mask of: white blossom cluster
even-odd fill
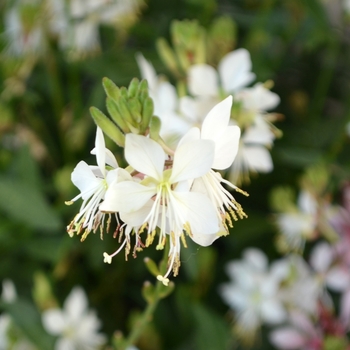
[[[266,173],[272,171],[273,165],[269,150],[272,146],[275,137],[281,134],[271,122],[277,120],[277,115],[266,112],[275,108],[280,102],[278,95],[269,90],[269,81],[265,84],[257,83],[252,87],[248,87],[255,79],[255,74],[251,71],[252,64],[249,52],[245,49],[238,49],[225,55],[221,60],[217,69],[207,64],[193,64],[187,71],[187,88],[189,95],[178,97],[175,87],[162,77],[157,75],[152,65],[140,54],[136,57],[143,77],[148,80],[151,95],[155,103],[155,113],[163,120],[161,134],[165,139],[170,140],[183,135],[189,127],[200,125],[208,112],[213,106],[229,95],[233,95],[233,108],[230,115],[230,124],[240,126],[242,134],[238,151],[236,158],[229,169],[229,181],[236,183],[249,180],[249,173]]]
[[[99,25],[106,25],[118,28],[126,27],[136,19],[143,2],[139,0],[130,0],[126,1],[116,0],[71,0],[67,1],[59,0],[21,0],[12,3],[6,10],[4,15],[5,23],[5,35],[8,44],[5,52],[12,56],[20,56],[28,54],[37,55],[46,50],[49,38],[56,38],[60,48],[68,53],[71,58],[76,58],[100,50]]]
[[[347,334],[350,328],[350,247],[349,232],[350,225],[349,186],[344,190],[345,198],[345,207],[335,207],[328,219],[337,234],[337,240],[331,244],[325,241],[320,241],[316,243],[311,251],[308,261],[304,260],[300,255],[292,254],[274,262],[269,266],[267,258],[261,250],[251,248],[244,251],[242,260],[235,260],[227,264],[227,272],[231,281],[221,286],[220,293],[223,299],[230,307],[234,314],[236,333],[244,339],[253,340],[257,330],[264,323],[273,329],[270,333],[270,341],[277,349],[286,350],[298,350],[321,349],[330,341],[335,339],[340,348],[347,348],[348,344]],[[302,230],[304,225],[295,225]],[[339,307],[335,301],[339,299]]]
[[[120,247],[112,256],[104,252],[104,261],[110,264],[114,255],[124,248],[127,256],[131,246],[131,239],[134,239],[134,253],[150,245],[157,238],[156,249],[165,249],[166,241],[170,243],[168,269],[164,275],[158,275],[158,279],[167,285],[169,281],[168,277],[171,272],[176,276],[180,265],[180,251],[181,243],[186,247],[186,235],[201,246],[208,246],[221,235],[226,235],[233,221],[246,216],[241,206],[223,184],[234,190],[244,193],[238,187],[221,177],[220,173],[216,171],[229,168],[234,160],[238,150],[240,131],[239,126],[229,125],[232,97],[231,95],[211,109],[200,128],[192,126],[180,140],[174,150],[164,144],[158,142],[147,136],[130,133],[126,134],[124,155],[129,166],[124,169],[118,166],[116,159],[106,147],[101,129],[97,129],[95,148],[92,153],[96,154],[97,166],[91,166],[82,161],[77,165],[72,174],[72,181],[81,191],[70,203],[82,197],[83,204],[79,212],[68,227],[68,232],[71,236],[82,233],[82,241],[91,232],[103,227],[106,215],[113,214],[122,222],[117,229],[121,243]]]

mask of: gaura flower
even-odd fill
[[[244,256],[243,260],[230,262],[227,266],[227,272],[232,281],[221,286],[220,293],[223,299],[236,313],[236,322],[235,329],[240,337],[248,343],[254,340],[254,334],[263,321],[264,322],[275,325],[284,321],[287,314],[279,295],[279,290],[282,277],[278,268],[273,265],[269,267],[266,255],[261,251],[255,248],[251,248],[244,251]]]
[[[79,234],[83,232],[81,240],[83,241],[91,231],[95,232],[99,226],[102,234],[105,214],[99,211],[98,207],[101,201],[104,197],[109,184],[120,175],[125,175],[122,172],[123,169],[119,169],[117,162],[112,152],[105,148],[105,144],[103,134],[101,129],[97,128],[95,147],[91,153],[96,154],[97,166],[90,166],[84,161],[79,162],[73,171],[71,177],[73,183],[80,191],[81,193],[65,204],[69,205],[81,197],[84,200],[79,212],[67,227],[68,234],[72,237],[74,233]],[[106,164],[110,165],[113,169],[108,171],[106,168]]]
[[[232,222],[231,217],[235,220],[246,216],[241,206],[234,198],[231,193],[222,186],[223,183],[235,190],[247,195],[236,186],[230,182],[222,178],[220,174],[212,169],[223,170],[231,166],[237,153],[240,135],[240,127],[229,124],[232,102],[232,96],[230,96],[212,108],[204,120],[201,129],[193,128],[186,134],[182,141],[190,139],[212,140],[215,146],[214,160],[210,171],[198,178],[194,180],[192,188],[193,191],[205,193],[216,208],[216,212],[219,224],[221,228],[220,233],[225,235],[228,231],[227,223],[232,228]],[[213,240],[220,236],[216,234],[212,237],[205,235],[204,237],[198,236],[198,240],[194,239],[198,244],[207,245],[211,244]]]
[[[220,96],[219,80],[223,91],[228,94],[236,92],[250,83],[255,79],[255,74],[251,72],[252,65],[249,52],[245,49],[241,48],[225,55],[219,63],[217,72],[212,66],[205,64],[197,64],[190,67],[188,74],[188,84],[190,93],[194,96]]]
[[[213,205],[209,199],[203,194],[189,191],[187,182],[203,175],[209,171],[213,163],[214,153],[213,143],[208,140],[194,140],[180,144],[176,150],[172,162],[172,169],[166,169],[166,154],[158,143],[146,137],[127,133],[125,144],[125,157],[129,164],[138,172],[144,175],[144,179],[140,183],[133,181],[114,182],[108,190],[105,200],[100,206],[100,210],[107,212],[119,212],[128,225],[147,227],[148,235],[146,245],[151,244],[155,235],[157,226],[160,230],[157,249],[163,249],[166,241],[166,234],[170,234],[169,266],[165,275],[156,277],[166,285],[169,281],[168,276],[172,270],[176,277],[180,263],[179,257],[180,249],[180,239],[184,238],[184,231],[191,237],[193,232],[200,232],[204,234],[215,234],[219,229]],[[145,210],[147,204],[149,209]]]
[[[190,67],[188,71],[188,87],[189,93],[194,97],[185,96],[180,99],[180,112],[196,126],[200,126],[205,115],[224,97],[229,94],[236,93],[255,79],[255,74],[251,72],[252,65],[249,53],[246,49],[239,49],[229,53],[223,57],[218,66],[218,70],[207,64],[197,64]]]
[[[280,131],[271,123],[276,119],[276,115],[267,113],[267,111],[274,108],[279,104],[280,100],[279,96],[268,89],[261,83],[256,83],[253,87],[244,89],[238,92],[234,97],[235,102],[239,104],[238,114],[233,116],[236,121],[244,130],[236,160],[231,167],[229,177],[230,181],[234,182],[249,181],[249,173],[266,173],[273,171],[273,164],[269,150],[272,146],[276,135],[280,135]]]
[[[85,293],[83,289],[79,287],[75,287],[71,292],[65,301],[62,310],[57,308],[47,310],[43,312],[42,317],[43,324],[45,328],[49,333],[58,337],[55,346],[55,350],[78,349],[84,350],[97,349],[107,341],[104,335],[98,332],[101,325],[94,311],[88,310],[88,301]]]

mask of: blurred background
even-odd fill
[[[288,212],[288,203],[294,203],[294,212],[303,211],[297,204],[298,193],[307,187],[319,203],[346,208],[343,200],[350,176],[350,65],[350,2],[346,0],[166,0],[85,1],[43,0],[7,0],[0,3],[0,82],[0,281],[4,281],[1,307],[2,315],[10,318],[0,332],[5,349],[35,349],[53,349],[57,334],[49,331],[41,321],[45,310],[62,305],[75,286],[82,287],[88,299],[89,308],[94,309],[101,323],[100,332],[105,335],[105,344],[91,349],[113,347],[113,336],[117,330],[127,334],[146,305],[140,290],[145,280],[155,281],[142,262],[146,255],[158,262],[163,254],[149,249],[125,260],[124,253],[118,254],[111,265],[103,263],[102,252],[112,252],[117,246],[112,234],[92,234],[81,244],[79,237],[69,238],[65,228],[79,210],[80,202],[67,207],[64,203],[76,196],[78,191],[71,182],[70,174],[80,159],[95,165],[95,157],[89,153],[93,147],[96,129],[89,112],[91,105],[106,111],[102,77],[108,77],[119,86],[127,86],[133,77],[141,77],[135,56],[139,51],[152,63],[157,73],[163,75],[175,85],[176,81],[159,54],[158,39],[162,37],[171,43],[171,24],[173,20],[193,19],[208,32],[218,18],[225,16],[232,22],[231,32],[224,31],[219,35],[231,37],[226,52],[241,48],[249,50],[256,81],[266,82],[280,98],[280,103],[274,110],[277,116],[274,125],[281,131],[270,149],[274,167],[272,171],[253,175],[239,186],[251,196],[235,195],[249,217],[236,223],[229,236],[221,238],[209,247],[200,247],[191,242],[182,250],[180,275],[174,279],[175,287],[173,293],[161,302],[135,345],[141,350],[232,349],[280,349],[270,338],[272,328],[261,319],[258,327],[254,327],[255,341],[248,345],[236,327],[238,311],[223,298],[220,287],[230,280],[226,266],[232,260],[240,260],[247,248],[258,248],[270,263],[289,256],[291,249],[284,249],[278,244],[282,229],[278,224],[278,212]],[[320,241],[335,242],[334,228],[323,230],[316,224],[304,238],[306,242],[298,252],[307,263],[313,247]],[[330,333],[321,327],[324,338],[311,349],[346,349],[348,324],[340,333]],[[345,288],[334,292],[327,292],[334,318],[344,305],[339,303]],[[107,145],[123,165],[123,152],[106,137]],[[12,282],[16,291],[6,298],[5,285]],[[310,318],[315,325],[320,325],[319,313]],[[287,349],[308,349],[305,344]],[[347,264],[342,272],[350,273]],[[330,334],[333,341],[324,340]],[[293,227],[296,221],[292,220],[288,224]]]

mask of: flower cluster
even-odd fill
[[[280,117],[276,114],[266,112],[273,109],[278,105],[280,100],[277,94],[269,90],[272,86],[271,82],[257,83],[253,87],[248,87],[255,79],[255,75],[252,71],[252,64],[249,52],[242,48],[227,53],[222,57],[217,66],[217,71],[213,66],[203,62],[199,63],[200,59],[195,57],[187,62],[183,73],[186,86],[178,87],[178,90],[184,90],[187,94],[178,96],[175,88],[163,77],[157,75],[152,65],[140,54],[136,57],[143,78],[148,80],[150,87],[150,94],[155,103],[155,109],[163,122],[161,131],[161,135],[167,140],[176,140],[184,134],[189,127],[201,125],[204,118],[212,107],[229,95],[233,95],[233,107],[230,114],[230,124],[240,126],[242,133],[239,149],[235,161],[229,169],[229,180],[234,183],[249,181],[249,173],[264,173],[272,171],[273,167],[272,159],[268,150],[273,144],[274,139],[282,133],[271,123]],[[195,55],[192,51],[188,53],[189,47],[178,60]],[[170,48],[163,55],[168,57]],[[183,40],[190,41],[185,36]],[[174,51],[180,51],[178,47]],[[174,65],[169,63],[170,68]]]
[[[117,28],[127,27],[137,18],[137,14],[143,2],[139,0],[122,1],[118,0],[71,0],[67,2],[58,0],[50,0],[40,1],[36,0],[26,1],[21,0],[13,3],[7,10],[5,14],[5,34],[8,44],[7,53],[12,56],[20,56],[28,54],[36,55],[43,52],[47,47],[49,37],[56,38],[59,46],[64,51],[66,51],[71,58],[76,58],[87,55],[100,49],[99,26],[103,24]]]
[[[156,277],[166,285],[169,281],[168,277],[172,271],[176,277],[180,264],[180,254],[181,242],[186,247],[186,235],[202,247],[209,245],[220,236],[228,234],[229,228],[233,226],[233,221],[246,216],[241,206],[224,186],[245,194],[236,186],[223,178],[217,170],[223,170],[230,167],[237,153],[240,136],[239,126],[229,125],[232,97],[230,96],[211,109],[200,127],[192,127],[179,141],[175,149],[171,149],[153,130],[151,124],[148,136],[130,132],[122,136],[119,142],[125,145],[124,155],[129,166],[124,169],[119,167],[113,155],[105,146],[102,130],[97,128],[95,147],[92,153],[96,154],[97,166],[90,166],[82,161],[77,165],[72,174],[72,181],[81,191],[69,204],[82,197],[83,201],[82,208],[68,227],[69,236],[82,233],[82,241],[91,231],[95,232],[99,226],[102,233],[105,216],[113,214],[119,223],[116,233],[122,241],[119,249],[111,255],[104,253],[104,261],[110,263],[115,255],[124,247],[127,257],[131,248],[131,240],[134,236],[134,254],[145,247],[149,247],[157,236],[156,249],[164,249],[169,240],[169,255],[168,268],[165,274]],[[134,112],[135,118],[130,120],[140,119],[139,127],[141,128],[143,116]],[[103,118],[94,120],[105,128],[107,120]],[[140,100],[144,94],[140,92],[132,101]],[[124,101],[119,99],[119,106]],[[137,125],[133,125],[134,132]],[[129,91],[133,89],[131,84]]]
[[[220,290],[221,296],[234,312],[235,316],[235,332],[244,339],[252,339],[251,335],[255,333],[261,324],[265,323],[271,327],[276,327],[270,334],[270,341],[277,348],[283,350],[298,350],[338,348],[347,349],[350,345],[347,335],[350,325],[350,272],[349,246],[350,210],[349,201],[350,186],[345,186],[344,191],[344,207],[333,207],[328,216],[329,225],[334,229],[337,239],[332,243],[321,240],[313,246],[308,261],[304,260],[301,256],[293,254],[274,262],[268,267],[267,259],[263,252],[257,249],[249,249],[244,252],[244,259],[231,262],[227,265],[227,271],[231,279],[229,283],[223,285]],[[296,225],[302,232],[305,225]],[[340,300],[338,307],[335,300]]]

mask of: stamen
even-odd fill
[[[105,252],[103,254],[104,259],[104,263],[106,263],[111,264],[112,260],[112,258],[118,254],[122,249],[126,243],[127,242],[127,238],[125,238],[122,244],[118,249],[118,250],[114,252],[114,253],[110,255]]]

